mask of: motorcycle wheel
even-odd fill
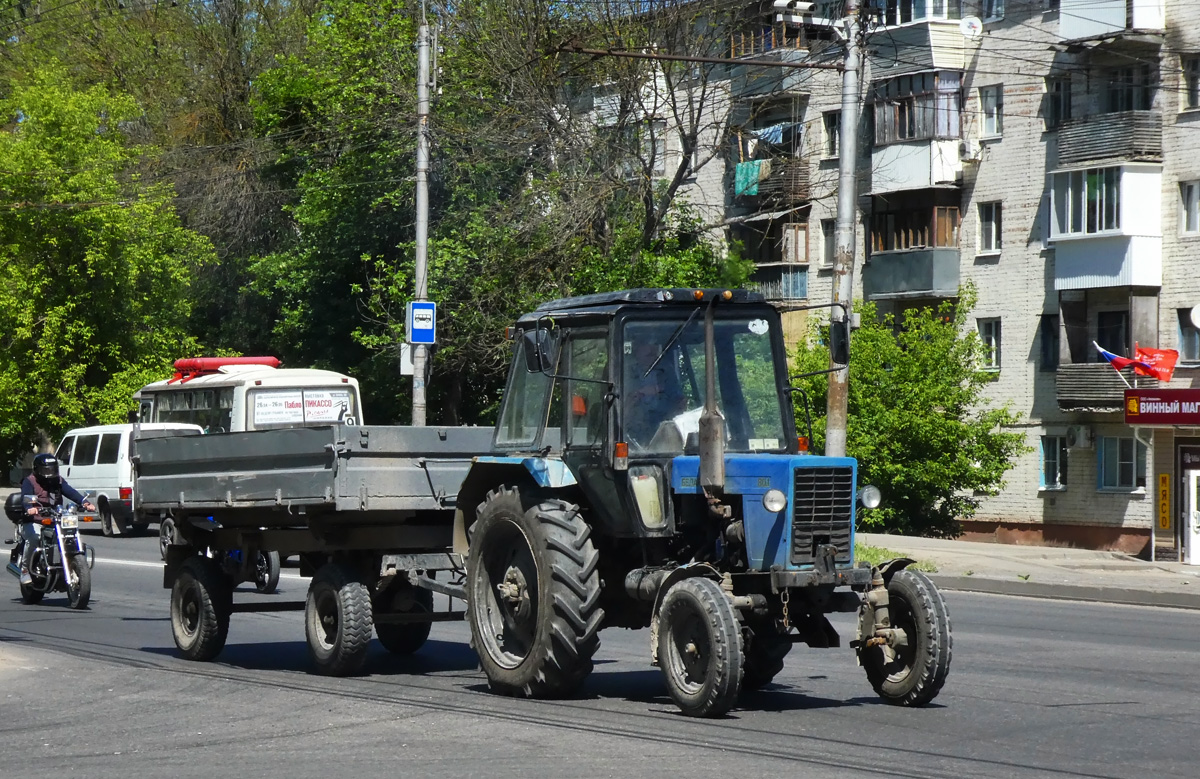
[[[91,571],[87,564],[86,554],[77,554],[69,557],[69,572],[75,576],[75,583],[74,587],[68,581],[67,588],[68,603],[71,609],[80,610],[85,609],[90,601],[91,583]]]
[[[281,562],[279,552],[275,551],[267,552],[260,551],[257,555],[255,571],[255,584],[258,593],[269,594],[276,592],[281,572]]]

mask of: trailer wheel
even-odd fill
[[[517,488],[504,488],[491,492],[479,507],[478,520],[473,526],[467,570],[468,612],[474,645],[492,690],[504,694],[543,698],[567,696],[577,690],[592,669],[592,657],[599,645],[598,632],[603,616],[600,601],[599,555],[590,538],[590,530],[576,506],[559,500],[548,500],[527,508]]]
[[[173,637],[177,647],[186,659],[198,661],[211,661],[221,652],[227,639],[232,603],[232,594],[227,578],[216,561],[208,557],[193,556],[183,562],[172,588],[171,601],[171,620]]]
[[[75,577],[75,583],[73,587],[68,580],[67,587],[68,607],[77,610],[86,609],[90,600],[91,588],[91,571],[87,564],[87,556],[81,553],[70,557],[68,563],[69,573]]]
[[[264,594],[272,594],[276,592],[281,572],[281,563],[279,551],[264,552],[260,551],[256,554],[255,577],[255,585],[257,592]]]
[[[169,516],[164,516],[161,520],[159,526],[159,547],[162,558],[165,562],[167,555],[167,546],[177,543],[176,536],[176,527],[173,518]]]
[[[375,627],[376,634],[381,644],[391,653],[399,655],[411,655],[420,649],[428,638],[432,626],[432,622],[390,623],[376,622]],[[433,595],[431,591],[409,586],[404,586],[391,589],[385,592],[381,605],[387,604],[379,613],[403,614],[433,614]]]
[[[735,704],[741,684],[743,668],[743,647],[741,629],[731,602],[716,582],[701,576],[679,581],[667,592],[659,612],[659,664],[664,674],[670,695],[685,715],[697,717],[715,717],[724,714]]]
[[[886,702],[897,705],[912,706],[924,705],[937,696],[947,677],[952,653],[951,627],[946,605],[935,585],[922,573],[906,569],[895,573],[888,584],[889,610],[892,626],[905,630],[909,645],[895,648],[884,646],[859,648],[859,657],[872,687]],[[865,608],[860,614],[860,635],[869,636],[874,632],[873,618]]]
[[[331,676],[347,676],[358,672],[364,663],[373,628],[372,609],[368,590],[351,567],[337,563],[327,563],[319,569],[310,584],[305,611],[306,635],[310,655],[319,673]]]
[[[752,635],[744,644],[744,656],[743,675],[741,687],[744,691],[758,690],[770,683],[784,667],[784,660],[791,650],[793,644],[786,632],[782,634],[773,621],[758,621],[751,623]]]

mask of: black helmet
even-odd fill
[[[59,477],[59,462],[53,454],[46,453],[36,455],[33,462],[33,472],[39,480],[57,480]]]

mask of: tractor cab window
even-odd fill
[[[686,323],[684,316],[677,320],[631,321],[625,325],[620,351],[622,356],[622,434],[632,453],[673,454],[693,451],[705,398],[705,360],[703,316]],[[785,427],[768,319],[742,315],[735,318],[719,318],[714,324],[717,404],[725,418],[728,438],[726,448],[729,452],[781,451],[786,449]]]
[[[604,440],[607,406],[605,397],[610,386],[604,382],[607,377],[608,355],[605,335],[602,331],[595,334],[574,334],[567,345],[566,352],[568,362],[565,371],[572,379],[567,381],[569,402],[568,446],[587,447],[601,444]]]
[[[496,431],[495,443],[497,447],[522,448],[533,448],[546,420],[547,408],[547,393],[550,383],[550,377],[544,372],[531,372],[527,370],[523,351],[525,347],[524,340],[518,339],[502,403],[500,416]]]

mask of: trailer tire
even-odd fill
[[[908,646],[895,649],[880,646],[859,648],[860,661],[874,690],[887,702],[895,705],[918,706],[926,704],[935,698],[945,683],[952,655],[951,625],[946,605],[935,585],[922,573],[906,569],[893,574],[888,585],[889,609],[892,626],[905,629],[908,636]],[[860,635],[869,636],[874,632],[873,619],[865,609],[860,615]],[[869,618],[873,624],[865,624]]]
[[[177,647],[186,659],[197,661],[211,661],[221,652],[227,639],[232,603],[232,592],[227,578],[216,561],[208,557],[194,556],[183,561],[172,588],[171,601],[171,620],[173,637]]]
[[[281,563],[279,551],[259,551],[256,556],[255,573],[255,587],[257,592],[264,594],[271,594],[276,593],[281,572]]]
[[[783,668],[785,658],[791,650],[793,643],[785,632],[781,634],[773,622],[761,622],[751,623],[752,634],[744,645],[744,656],[743,675],[741,688],[744,692],[758,690],[770,683]]]
[[[306,635],[310,656],[319,674],[331,676],[348,676],[360,671],[365,660],[373,629],[372,607],[368,590],[351,567],[338,563],[327,563],[317,571],[309,587],[305,613]]]
[[[167,555],[167,546],[178,543],[176,533],[176,526],[173,517],[169,516],[165,516],[160,520],[159,529],[159,545],[161,557],[165,562]]]
[[[375,627],[376,635],[381,644],[391,653],[399,655],[410,655],[418,651],[429,638],[432,622],[394,623],[382,623],[376,622]],[[409,586],[388,589],[383,596],[388,607],[378,613],[422,613],[433,614],[433,595],[431,591]]]
[[[737,701],[744,665],[742,632],[732,604],[718,583],[708,578],[694,577],[677,582],[667,593],[658,614],[660,639],[658,658],[670,695],[685,715],[696,717],[715,717],[727,713]]]
[[[599,645],[598,633],[604,614],[600,606],[601,584],[598,569],[599,556],[578,506],[559,500],[546,500],[529,507],[517,488],[504,487],[487,495],[473,527],[467,567],[467,608],[474,647],[492,690],[503,694],[536,698],[566,697],[576,692],[593,668],[592,658]]]

